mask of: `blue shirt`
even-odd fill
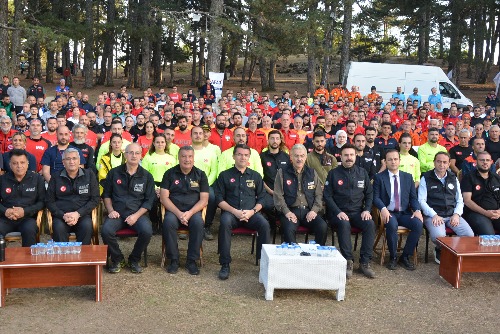
[[[438,102],[441,103],[442,103],[442,98],[440,94],[436,94],[436,95],[431,94],[428,98],[428,102],[432,105],[436,106]]]
[[[402,93],[394,93],[393,95],[392,93],[392,98],[397,98],[402,101],[405,101],[405,95]]]
[[[417,94],[412,94],[407,98],[410,98],[412,102],[416,100],[418,101],[418,106],[419,108],[422,102],[422,98],[421,95]]]
[[[41,165],[50,166],[50,173],[52,174],[59,171],[63,170],[64,166],[62,160],[62,155],[64,151],[58,149],[57,144],[47,149],[44,153],[41,160]],[[86,165],[86,160],[82,152],[78,149],[77,149],[79,153],[80,157],[80,165]]]

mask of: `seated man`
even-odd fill
[[[85,245],[90,245],[92,237],[92,219],[91,215],[92,211],[99,203],[99,188],[95,174],[89,169],[83,169],[79,167],[80,163],[80,152],[75,148],[69,147],[62,153],[62,158],[64,169],[53,174],[49,182],[47,191],[46,204],[52,215],[53,227],[53,239],[57,242],[68,242],[70,232],[75,232],[77,241],[81,242]]]
[[[387,266],[389,270],[396,270],[398,260],[397,258],[398,226],[404,226],[410,230],[403,252],[399,260],[400,264],[407,270],[414,270],[415,266],[409,259],[416,247],[423,228],[423,220],[412,175],[399,170],[400,159],[398,150],[390,150],[386,152],[386,160],[387,170],[375,175],[373,187],[374,189],[374,204],[380,211],[381,223],[385,224],[386,237],[388,248],[390,255],[390,260]]]
[[[36,236],[38,232],[38,228],[36,222],[36,214],[44,207],[45,189],[44,179],[41,175],[28,170],[28,156],[25,150],[15,149],[11,151],[10,168],[12,170],[0,176],[0,235],[4,236],[8,233],[13,232],[20,232],[22,237],[22,247],[28,247],[36,243]]]
[[[220,253],[219,260],[221,267],[219,274],[219,279],[224,280],[228,279],[230,271],[230,266],[231,258],[230,254],[231,242],[231,229],[243,226],[258,232],[257,249],[257,258],[260,258],[261,244],[266,244],[270,242],[270,228],[269,224],[266,220],[259,212],[262,208],[262,204],[264,200],[264,189],[262,177],[254,170],[247,168],[251,152],[250,148],[244,144],[237,144],[234,148],[233,158],[235,162],[234,166],[220,173],[214,188],[217,203],[221,210],[218,245]]]
[[[421,179],[418,191],[419,202],[423,212],[425,226],[429,232],[431,240],[436,246],[434,254],[436,263],[440,263],[440,249],[436,242],[436,238],[446,236],[446,227],[451,228],[458,236],[474,236],[473,232],[469,225],[462,217],[464,204],[460,187],[457,177],[453,173],[448,171],[450,164],[450,157],[448,152],[438,152],[434,158],[434,169],[424,173]]]
[[[276,209],[278,213],[285,242],[290,243],[296,242],[295,234],[299,225],[305,226],[311,229],[315,236],[316,243],[324,245],[326,241],[327,224],[318,213],[322,210],[322,184],[316,171],[312,168],[305,165],[307,157],[307,149],[301,144],[295,144],[292,148],[290,154],[292,164],[288,164],[277,172],[274,190],[274,201]]]
[[[103,183],[103,197],[108,216],[104,222],[101,233],[104,242],[108,247],[111,258],[111,264],[108,268],[109,273],[118,273],[125,264],[124,257],[119,247],[116,236],[117,231],[128,226],[137,232],[138,236],[131,254],[128,259],[130,268],[133,273],[141,273],[143,270],[139,264],[143,252],[147,247],[152,236],[152,228],[148,213],[152,208],[156,196],[154,180],[151,174],[139,165],[142,154],[142,149],[138,144],[132,143],[125,148],[126,163],[111,169]]]
[[[500,176],[490,170],[493,163],[491,156],[487,151],[477,153],[477,168],[473,171],[463,177],[461,184],[463,198],[465,206],[464,211],[464,217],[467,221],[476,235],[491,235],[495,234],[495,230],[500,230]]]
[[[209,188],[207,176],[202,170],[194,166],[194,149],[190,146],[184,146],[180,148],[178,156],[179,160],[179,164],[170,169],[164,174],[161,185],[160,196],[160,200],[166,209],[163,225],[163,237],[165,241],[166,251],[166,256],[171,261],[167,269],[168,273],[174,274],[178,271],[179,265],[179,252],[177,242],[177,230],[181,224],[187,226],[189,233],[189,242],[188,246],[186,268],[191,275],[198,275],[199,271],[196,262],[200,257],[200,248],[202,244],[204,232],[204,223],[201,210],[208,205]]]
[[[360,262],[359,271],[369,278],[375,278],[375,273],[370,266],[370,262],[373,254],[373,247],[375,236],[375,225],[370,213],[373,200],[373,189],[368,174],[366,170],[355,165],[356,153],[354,146],[346,143],[341,149],[341,164],[336,168],[330,171],[327,177],[325,184],[323,197],[329,222],[338,229],[338,239],[340,251],[347,261],[347,267],[346,274],[347,278],[352,277],[353,271],[353,259],[351,239],[351,227],[353,226],[362,230],[363,235],[360,253]]]

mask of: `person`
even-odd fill
[[[329,147],[327,147],[327,151],[331,154],[336,157],[338,163],[342,162],[341,161],[341,152],[342,148],[347,142],[347,133],[343,130],[338,130],[335,136],[335,143]],[[333,143],[333,139],[332,138],[329,142]]]
[[[497,125],[492,125],[489,131],[489,136],[486,142],[485,150],[489,153],[490,153],[492,159],[494,163],[500,158],[500,127]]]
[[[44,153],[51,145],[50,141],[46,139],[42,138],[41,134],[42,128],[42,124],[40,119],[32,119],[30,122],[30,135],[26,141],[26,150],[34,155],[37,163],[36,168],[36,172],[40,172],[42,168],[41,164],[41,160]]]
[[[421,175],[420,167],[420,163],[418,159],[409,152],[412,151],[412,136],[407,133],[403,133],[399,139],[400,156],[399,157],[399,170],[408,173],[412,175],[415,186],[418,188],[419,183]]]
[[[91,169],[96,175],[97,173],[96,165],[94,159],[95,153],[94,148],[90,145],[86,143],[87,136],[89,131],[85,125],[81,124],[76,124],[72,130],[73,138],[73,142],[70,142],[69,146],[74,147],[80,150],[85,158],[86,162],[83,168],[87,169]]]
[[[221,172],[230,168],[234,165],[234,158],[233,160],[234,152],[234,148],[230,148],[222,152],[218,158],[219,160],[218,171],[219,175]],[[253,170],[257,172],[263,177],[263,171],[259,155],[256,150],[250,148],[251,152],[249,159],[249,167]],[[233,141],[234,145],[241,144],[246,144],[247,140],[247,134],[245,129],[241,127],[237,127],[233,132]]]
[[[321,186],[323,186],[326,180],[327,175],[329,171],[337,167],[338,163],[336,158],[332,155],[326,152],[325,148],[326,142],[326,134],[322,130],[318,130],[313,133],[313,141],[314,150],[308,153],[305,164],[309,167],[315,170],[321,182]]]
[[[479,153],[485,151],[485,140],[482,138],[478,138],[474,137],[472,140],[472,149],[473,151],[471,155],[466,157],[462,163],[461,178],[477,169],[477,162],[476,158]],[[495,173],[496,169],[493,163],[490,168],[491,172]]]
[[[248,139],[247,144],[250,147],[254,149],[260,154],[267,145],[267,139],[266,135],[262,130],[258,129],[258,116],[255,112],[249,115],[248,122],[248,129],[246,130]]]
[[[368,173],[370,180],[374,180],[373,179],[376,173],[375,158],[371,153],[365,151],[366,143],[366,139],[365,135],[359,133],[354,136],[354,146],[356,150],[356,159],[355,164],[359,167],[365,169]]]
[[[16,133],[12,138],[12,149],[17,149],[24,150],[27,152],[28,160],[28,170],[31,171],[36,172],[37,166],[36,160],[35,156],[27,151],[26,150],[26,136],[22,133]],[[12,155],[12,151],[8,151],[2,155],[3,161],[3,167],[4,171],[10,171],[10,160]]]
[[[104,204],[108,214],[101,229],[101,236],[108,249],[111,259],[111,263],[107,270],[111,273],[118,273],[125,264],[124,258],[117,241],[116,232],[122,228],[129,227],[137,232],[138,236],[133,249],[128,259],[130,269],[134,273],[141,273],[143,270],[139,263],[142,254],[148,245],[153,234],[151,223],[147,214],[152,208],[155,196],[154,180],[151,174],[139,165],[142,150],[138,144],[132,143],[125,148],[126,163],[112,169],[107,175],[103,185],[103,194]]]
[[[464,204],[459,182],[456,176],[448,170],[450,163],[450,158],[449,153],[443,151],[437,153],[434,158],[434,169],[428,171],[423,173],[418,190],[418,198],[424,217],[424,224],[430,235],[431,240],[435,245],[434,257],[436,262],[440,264],[440,248],[436,241],[437,238],[446,236],[446,227],[450,228],[459,236],[473,236],[474,234],[468,223],[462,217]]]
[[[157,134],[155,125],[151,121],[147,121],[145,124],[145,131],[146,131],[145,135],[139,136],[137,140],[137,143],[141,146],[142,150],[142,155],[143,159],[144,157],[149,150],[151,146],[155,136]]]
[[[292,147],[290,153],[291,163],[278,170],[275,182],[273,198],[283,232],[284,241],[288,243],[296,243],[296,237],[295,236],[298,225],[307,226],[315,235],[315,240],[317,244],[324,245],[326,241],[327,224],[321,217],[320,213],[323,209],[322,198],[322,184],[317,172],[313,168],[306,165],[307,153],[307,149],[301,144],[297,144]]]
[[[122,137],[124,137],[123,125],[122,125],[121,121],[117,120],[118,121],[113,121],[111,125],[110,135],[114,133],[119,134],[122,138],[123,139],[122,146],[122,151],[126,150],[124,149],[132,142]],[[97,159],[96,160],[97,164],[96,166],[98,170],[100,167],[99,163],[101,159],[102,155],[103,155],[109,152],[110,142],[108,139],[106,142],[102,142],[98,151]]]
[[[200,250],[203,239],[203,231],[204,223],[202,215],[202,209],[208,205],[209,187],[207,176],[204,171],[194,166],[195,153],[193,148],[189,146],[180,147],[178,159],[180,163],[167,171],[164,175],[161,183],[160,200],[166,210],[163,225],[163,237],[165,241],[166,251],[166,255],[170,262],[167,268],[167,273],[174,274],[178,271],[179,265],[179,253],[177,241],[177,231],[181,224],[187,227],[189,231],[189,240],[187,254],[186,268],[191,275],[198,275],[200,272],[196,262],[200,257]]]
[[[60,171],[64,169],[62,157],[63,152],[69,147],[70,131],[66,126],[59,126],[57,129],[57,144],[48,148],[45,152],[42,157],[41,163],[42,167],[42,174],[46,182],[49,182],[52,174]],[[85,158],[82,152],[78,150],[80,154],[80,162],[82,165],[82,169],[86,162]]]
[[[477,154],[477,169],[464,176],[461,182],[461,186],[464,203],[464,218],[469,224],[476,235],[492,235],[497,234],[496,231],[500,230],[500,175],[491,172],[491,167],[493,160],[490,153],[484,151]]]
[[[472,155],[473,151],[469,144],[470,134],[469,130],[463,128],[458,134],[459,144],[450,149],[449,153],[450,155],[450,168],[457,176],[462,168],[464,160],[468,157]]]
[[[362,242],[360,252],[360,264],[359,269],[362,274],[369,278],[375,278],[375,273],[370,265],[373,252],[373,247],[375,236],[375,225],[370,213],[373,200],[373,190],[367,171],[355,165],[355,160],[356,156],[355,149],[352,145],[347,144],[342,147],[341,156],[341,165],[329,172],[325,184],[323,197],[325,204],[328,220],[333,227],[338,229],[339,248],[342,255],[347,261],[347,267],[346,274],[347,278],[352,277],[353,271],[353,258],[351,240],[351,227],[353,226],[362,230]]]
[[[431,106],[433,105],[436,106],[438,102],[439,103],[442,103],[442,98],[441,94],[439,94],[436,87],[432,87],[431,89],[431,93],[428,97],[428,101]]]
[[[377,133],[377,129],[373,127],[369,126],[365,130],[366,145],[364,151],[370,153],[374,158],[374,163],[377,174],[378,173],[386,169],[384,155],[385,152],[383,148],[375,144]]]
[[[227,127],[226,121],[226,117],[222,114],[218,114],[216,118],[216,122],[215,127],[211,130],[212,132],[209,141],[210,143],[218,146],[221,150],[223,152],[233,146],[232,145],[233,132],[229,129]]]
[[[122,151],[123,138],[118,134],[112,134],[110,141],[109,149],[108,153],[104,154],[99,162],[98,178],[100,193],[102,196],[103,188],[103,184],[105,180],[107,175],[111,169],[119,166],[127,162],[125,156]]]
[[[15,121],[15,115],[19,113],[22,113],[23,107],[23,103],[26,101],[27,97],[27,93],[25,88],[20,85],[20,79],[17,77],[13,77],[12,84],[7,90],[7,93],[10,97],[10,101],[14,104],[14,112],[12,116]]]
[[[80,168],[80,152],[75,148],[69,147],[62,153],[62,158],[64,169],[54,174],[50,179],[47,190],[46,205],[52,215],[53,239],[57,242],[68,242],[70,232],[75,232],[77,241],[85,245],[90,245],[93,233],[93,227],[91,214],[93,209],[97,207],[99,203],[99,189],[96,177],[94,173],[91,169],[84,169]]]
[[[420,163],[421,173],[423,173],[433,169],[434,163],[433,163],[435,155],[439,152],[447,152],[446,148],[438,144],[439,136],[439,130],[436,128],[430,128],[428,131],[428,141],[424,144],[419,147],[418,152],[418,159]]]
[[[280,132],[282,133],[284,140],[285,144],[290,151],[291,147],[295,145],[300,143],[300,139],[299,136],[295,130],[291,129],[290,124],[291,126],[291,119],[289,114],[284,113],[282,117],[281,118],[281,125]]]
[[[218,277],[222,280],[229,279],[231,258],[230,252],[231,244],[231,232],[233,228],[243,226],[257,231],[258,235],[257,246],[257,258],[260,258],[261,249],[261,245],[270,243],[270,228],[269,224],[260,212],[264,198],[264,189],[262,177],[255,171],[247,167],[251,152],[249,147],[244,144],[237,144],[233,150],[234,166],[229,169],[222,172],[217,179],[214,189],[217,204],[221,211],[218,245],[220,254],[219,261],[221,268]]]
[[[445,136],[441,138],[438,142],[438,144],[444,147],[445,147],[448,152],[454,147],[458,145],[459,145],[459,141],[456,135],[455,134],[455,126],[451,123],[450,123],[446,126],[445,131]]]
[[[40,209],[44,209],[45,187],[43,178],[40,174],[28,171],[28,157],[25,150],[15,149],[11,151],[10,168],[12,170],[0,176],[0,235],[4,236],[11,232],[20,232],[22,239],[22,246],[27,247],[36,244],[36,236],[38,232],[38,228],[35,217]]]
[[[4,153],[12,149],[12,138],[15,133],[17,133],[17,131],[12,128],[12,122],[11,118],[5,115],[4,115],[0,117],[0,153]]]
[[[380,215],[381,223],[385,225],[385,229],[388,249],[390,254],[390,260],[387,266],[389,270],[396,270],[398,262],[407,270],[415,270],[415,266],[410,260],[411,255],[413,254],[423,229],[423,220],[415,186],[412,175],[399,170],[400,160],[400,155],[398,151],[394,150],[390,150],[386,152],[386,160],[387,170],[375,175],[373,186],[374,192],[374,204],[380,211]],[[399,260],[397,258],[398,226],[403,226],[410,230],[405,246]]]

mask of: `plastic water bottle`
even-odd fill
[[[6,243],[3,235],[0,235],[0,262],[6,261],[5,260],[5,255]]]

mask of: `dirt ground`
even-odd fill
[[[0,333],[65,333],[69,332],[106,333],[278,333],[316,333],[327,332],[352,333],[498,333],[500,301],[498,294],[500,287],[500,273],[463,274],[461,289],[456,290],[438,276],[438,267],[431,254],[429,263],[423,262],[425,240],[422,235],[419,250],[419,263],[416,271],[409,272],[401,268],[393,272],[378,264],[373,265],[378,278],[370,280],[356,273],[348,282],[344,301],[336,302],[334,292],[307,290],[275,290],[273,301],[265,301],[263,285],[258,282],[259,267],[254,265],[254,256],[250,254],[251,237],[233,237],[230,280],[222,281],[217,279],[218,270],[217,241],[204,242],[204,265],[199,276],[190,276],[182,266],[177,275],[167,274],[161,266],[161,235],[155,235],[149,247],[149,265],[141,275],[135,275],[126,270],[114,275],[105,273],[103,280],[103,302],[94,302],[94,287],[75,287],[32,289],[14,289],[6,299],[6,307],[0,310]],[[301,95],[306,87],[305,77],[278,76],[277,92],[298,90]],[[483,103],[487,91],[493,89],[491,84],[463,92],[476,103]],[[102,90],[118,90],[118,81],[114,88],[97,87],[87,92],[93,101]],[[120,242],[127,257],[135,239]],[[224,88],[239,89],[239,78],[227,81]],[[187,241],[180,241],[181,265],[184,265]],[[49,97],[55,86],[45,84]],[[81,78],[77,78],[74,90],[81,88]],[[23,79],[21,84],[28,88],[30,80]],[[255,80],[248,88],[261,86]],[[179,85],[181,91],[186,91],[188,85]],[[138,90],[131,90],[134,95],[141,95]],[[217,217],[214,228],[218,227]],[[331,245],[331,235],[327,241]]]

